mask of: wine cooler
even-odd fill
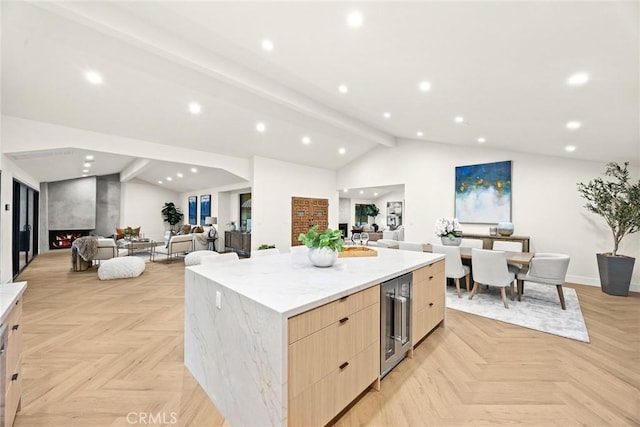
[[[381,283],[381,317],[381,377],[383,377],[405,357],[412,344],[410,339],[412,288],[412,273]]]

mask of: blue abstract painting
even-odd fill
[[[188,199],[188,223],[191,224],[196,224],[197,219],[197,215],[196,211],[197,207],[197,196],[189,196]]]
[[[455,168],[455,216],[460,223],[494,223],[511,221],[511,204],[512,186],[511,176],[512,162],[508,161],[498,162],[474,165],[460,166]]]

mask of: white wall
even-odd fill
[[[608,228],[602,219],[583,208],[584,201],[578,193],[576,184],[603,175],[606,161],[600,162],[586,161],[497,150],[486,147],[460,147],[421,141],[400,140],[396,148],[380,147],[359,158],[358,162],[368,164],[367,168],[357,168],[347,165],[338,172],[338,188],[369,187],[405,183],[405,203],[404,207],[405,241],[427,241],[431,239],[435,222],[438,217],[454,215],[454,175],[456,166],[512,160],[512,219],[516,235],[531,236],[532,251],[565,253],[571,256],[567,281],[582,284],[599,285],[595,253],[612,251],[613,245]],[[638,258],[632,279],[632,289],[640,292],[640,232],[624,238],[620,246],[620,253]],[[488,234],[488,225],[462,224],[463,232],[478,232]],[[640,167],[631,167],[632,176],[637,180],[640,175]],[[389,167],[388,160],[392,156],[397,167]]]
[[[39,191],[39,182],[21,169],[10,159],[6,155],[2,155],[0,163],[1,174],[0,193],[0,283],[6,283],[11,282],[13,277],[12,264],[12,234],[13,214],[13,180],[16,179],[38,191]],[[7,204],[10,206],[10,210],[4,209]],[[40,239],[44,238],[40,235]]]
[[[351,213],[351,208],[350,199],[344,198],[339,198],[339,212],[338,223],[347,223],[350,229],[353,224],[353,220],[350,215]]]
[[[335,171],[311,167],[260,157],[254,157],[252,208],[253,229],[252,234],[252,249],[256,249],[260,245],[265,243],[274,244],[282,251],[287,251],[291,245],[291,197],[321,198],[329,200],[329,227],[337,229],[339,206]]]
[[[140,180],[135,179],[130,181],[122,183],[121,194],[121,213],[120,224],[123,228],[127,226],[136,227],[141,226],[141,232],[144,236],[152,239],[161,241],[164,237],[164,232],[170,228],[169,224],[164,221],[161,210],[166,202],[174,202],[176,206],[180,206],[180,194],[159,186],[149,184]]]

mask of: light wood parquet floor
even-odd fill
[[[337,421],[338,426],[468,426],[501,424],[567,426],[640,425],[640,293],[627,298],[604,295],[599,288],[575,285],[592,343],[587,344],[447,309],[447,324],[433,332],[416,350],[414,359],[404,361],[382,381],[381,392],[368,392]],[[95,271],[71,273],[69,251],[55,251],[39,255],[18,279],[30,282],[24,298],[23,327],[23,405],[14,426],[129,426],[133,425],[226,426],[225,421],[183,365],[183,263],[148,263],[145,273],[137,279],[99,281]]]

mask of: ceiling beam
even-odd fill
[[[124,168],[120,173],[120,182],[126,182],[134,178],[144,171],[150,164],[152,162],[148,159],[143,159],[139,158],[135,159]]]

